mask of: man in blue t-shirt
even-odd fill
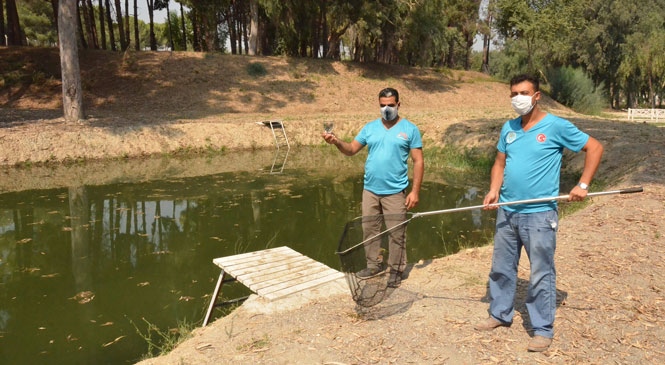
[[[538,79],[527,75],[518,75],[510,81],[511,101],[514,111],[521,116],[504,123],[497,147],[498,151],[491,172],[490,190],[483,200],[488,209],[497,209],[494,203],[551,197],[559,195],[559,181],[563,148],[576,152],[582,151],[586,152],[583,172],[578,183],[569,193],[569,201],[580,201],[585,199],[588,187],[599,165],[603,152],[603,147],[597,140],[584,133],[567,120],[552,115],[541,110],[538,104],[541,96]],[[492,265],[489,277],[490,317],[474,326],[478,330],[488,331],[503,326],[510,326],[513,319],[518,264],[523,246],[530,261],[531,272],[526,305],[534,335],[528,346],[529,351],[539,352],[547,350],[552,342],[556,305],[556,274],[554,260],[558,223],[557,202],[553,200],[549,202],[501,206],[497,213]]]
[[[379,92],[379,104],[382,117],[366,124],[352,142],[341,141],[332,132],[321,135],[327,143],[333,144],[345,155],[352,156],[368,145],[368,154],[365,166],[363,195],[362,200],[363,232],[364,240],[370,241],[365,247],[367,267],[358,273],[358,277],[367,278],[383,272],[380,239],[370,239],[381,233],[381,226],[384,222],[388,230],[405,221],[407,210],[415,207],[419,201],[419,193],[424,173],[424,164],[420,131],[414,124],[397,115],[400,104],[398,91],[392,88],[386,88]],[[399,287],[406,264],[406,235],[405,226],[390,231],[388,265],[390,269],[388,285],[392,287]],[[407,195],[405,189],[409,186],[407,161],[410,155],[413,162],[413,181],[411,190]]]

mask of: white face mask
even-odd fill
[[[385,105],[387,106],[381,107],[381,114],[383,119],[387,121],[392,121],[396,118],[398,114],[398,110],[397,107],[392,107]]]
[[[533,96],[523,95],[519,94],[511,98],[511,104],[515,112],[521,116],[523,116],[531,112],[535,104],[532,103]]]

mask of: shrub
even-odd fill
[[[268,73],[267,72],[264,66],[260,63],[253,62],[248,64],[247,68],[247,72],[250,76],[257,77],[264,76]]]
[[[600,88],[595,87],[592,80],[580,69],[576,69],[569,66],[553,69],[549,74],[548,79],[552,98],[580,113],[598,115],[607,102]]]

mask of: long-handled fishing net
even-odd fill
[[[406,260],[406,253],[405,246],[407,225],[413,218],[478,209],[483,209],[485,205],[472,206],[397,215],[385,215],[357,217],[346,224],[339,242],[337,253],[341,262],[341,271],[344,273],[354,301],[359,305],[365,307],[370,307],[379,303],[389,296],[399,284]],[[496,207],[511,205],[535,203],[569,199],[569,195],[496,203],[489,206]],[[625,189],[588,193],[587,197],[615,194],[622,194],[642,192],[643,187],[634,187]]]

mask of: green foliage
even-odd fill
[[[3,87],[7,87],[17,85],[24,81],[25,75],[24,75],[19,71],[21,70],[14,70],[7,72],[3,72],[2,75]]]
[[[502,50],[500,51],[494,51],[490,53],[490,74],[498,79],[508,81],[514,76],[518,74],[529,72],[527,49],[521,45],[524,43],[519,40],[507,40]]]
[[[594,85],[592,80],[581,70],[567,66],[555,69],[549,72],[548,79],[550,87],[550,94],[554,99],[578,112],[588,114],[598,115],[606,104],[605,98],[602,94]]]
[[[47,1],[25,0],[27,1],[17,1],[17,5],[20,19],[20,24],[27,40],[27,45],[32,46],[55,46],[57,43],[57,33],[53,21],[51,3]]]
[[[656,106],[656,100],[661,99],[665,88],[665,32],[663,26],[665,22],[665,16],[664,12],[649,11],[648,9],[639,9],[638,14],[638,22],[632,26],[634,31],[626,36],[626,43],[623,49],[624,56],[618,68],[619,83],[623,84],[628,96],[628,107],[641,106],[651,108]]]
[[[363,62],[376,62],[453,69],[479,69],[480,55],[470,52],[477,33],[494,34],[501,51],[495,49],[489,60],[490,73],[499,79],[507,80],[518,73],[528,72],[542,75],[544,71],[567,66],[578,68],[588,75],[596,89],[604,89],[613,107],[661,107],[665,87],[665,0],[425,0],[383,0],[379,1],[345,0],[256,0],[258,13],[251,12],[250,1],[189,0],[184,2],[187,12],[170,11],[170,24],[154,24],[159,48],[173,44],[174,50],[216,51],[225,52],[229,46],[234,53],[246,53],[249,42],[246,26],[256,20],[261,31],[257,43],[258,54],[268,55],[277,54],[298,57],[325,57]],[[51,2],[40,0],[23,0],[17,2],[21,26],[29,45],[55,46],[57,38]],[[149,49],[149,27],[139,19],[139,49]],[[103,36],[100,27],[98,2],[93,2],[98,37]],[[120,39],[115,17],[111,25],[115,39],[115,49],[119,49]],[[595,100],[587,100],[585,105],[577,105],[580,110],[594,110]],[[130,49],[135,48],[133,17],[130,21]],[[106,28],[106,43],[109,50],[110,34]],[[159,0],[155,6],[164,7],[167,1]]]
[[[250,62],[247,66],[247,72],[250,76],[255,77],[261,77],[266,75],[267,74],[267,70],[265,68],[263,64],[256,62]]]
[[[515,74],[523,72],[537,73],[566,66],[578,68],[591,79],[594,89],[601,92],[585,94],[584,100],[577,98],[575,109],[589,113],[595,113],[604,98],[602,92],[606,92],[613,107],[644,105],[654,108],[657,100],[662,100],[665,87],[665,0],[646,0],[638,2],[630,0],[497,0],[492,2],[490,9],[495,15],[494,27],[503,42],[502,54],[490,56],[490,71],[498,78],[506,80]],[[575,84],[587,83],[580,78]]]
[[[459,174],[461,176],[465,176],[471,173],[482,176],[489,173],[494,161],[494,156],[482,151],[475,149],[471,149],[453,145],[447,145],[442,148],[429,148],[424,151],[425,162],[429,171],[445,171],[451,175]]]
[[[411,13],[409,17],[405,19],[404,24],[406,37],[402,54],[407,64],[419,66],[441,66],[444,62],[442,50],[447,50],[447,44],[452,37],[448,36],[447,29],[448,19],[445,15],[444,8],[444,1],[438,0],[419,3]]]
[[[183,20],[178,12],[171,11],[168,18],[170,22],[170,29],[168,24],[166,24],[162,27],[160,27],[159,38],[165,40],[167,45],[169,43],[169,39],[173,39],[173,50],[178,51],[184,51],[191,48],[191,40],[193,36],[191,19],[185,16],[185,33],[183,37],[182,24]]]

